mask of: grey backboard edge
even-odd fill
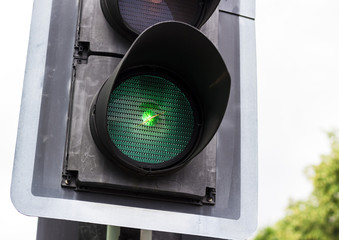
[[[254,0],[221,0],[219,7],[220,10],[238,15],[249,18],[254,19],[255,19],[255,5],[256,1]]]
[[[34,3],[25,77],[21,105],[16,149],[12,180],[11,193],[12,202],[18,211],[26,215],[86,222],[91,221],[95,223],[120,226],[128,226],[143,229],[174,232],[195,235],[202,235],[220,238],[239,239],[244,239],[250,236],[254,231],[256,226],[257,207],[257,161],[253,161],[257,156],[257,114],[256,91],[256,66],[255,41],[249,43],[248,39],[255,39],[254,20],[239,17],[240,56],[241,66],[241,125],[241,153],[242,157],[241,166],[241,215],[239,219],[235,220],[155,210],[151,210],[90,202],[34,196],[31,191],[31,185],[33,177],[33,170],[40,111],[49,28],[52,4],[52,0],[35,0]],[[114,213],[122,216],[118,220],[111,217]],[[138,216],[134,219],[143,219],[143,221],[131,221],[131,216]],[[166,222],[172,218],[173,225],[169,226]],[[190,223],[188,224],[175,224],[179,218],[181,223]],[[162,221],[166,214],[166,221]]]
[[[42,94],[48,43],[48,39],[52,5],[53,0],[34,0],[28,49],[26,61],[26,65],[21,102],[18,128],[14,163],[12,175],[11,194],[11,198],[14,205],[18,211],[24,214],[31,215],[29,210],[25,210],[25,206],[31,203],[33,199],[31,191],[31,187],[34,164],[36,146]]]

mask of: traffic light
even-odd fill
[[[71,1],[37,0],[32,26],[33,37],[30,46],[29,65],[25,83],[24,94],[13,177],[12,198],[15,206],[24,213],[35,216],[70,220],[221,238],[241,238],[250,234],[255,229],[257,168],[256,155],[256,106],[254,25],[253,16],[234,3],[222,1],[197,1],[156,0],[130,1],[87,0]],[[37,73],[43,64],[45,70]]]
[[[212,43],[200,32],[188,25],[177,22],[166,22],[155,25],[144,32],[134,43],[111,75],[101,88],[92,105],[90,125],[92,134],[97,145],[108,158],[122,166],[142,175],[162,175],[179,169],[187,164],[193,158],[207,145],[214,135],[222,120],[226,109],[230,88],[230,78],[226,67],[219,53]]]
[[[108,23],[127,38],[133,40],[142,32],[147,28],[157,23],[172,20],[183,22],[199,28],[207,21],[214,11],[221,0],[192,0],[188,1],[172,0],[162,1],[164,0],[143,0],[139,1],[123,0],[118,1],[100,0],[101,9]]]

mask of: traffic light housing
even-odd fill
[[[19,211],[35,216],[88,222],[222,238],[245,238],[254,231],[256,223],[257,184],[256,135],[256,92],[254,26],[253,16],[240,4],[221,1],[218,9],[201,30],[218,48],[220,55],[198,30],[181,22],[160,23],[150,28],[131,45],[132,39],[120,33],[107,22],[98,1],[68,1],[36,0],[25,81],[12,183],[12,201]],[[197,138],[193,147],[177,164],[178,168],[163,173],[164,168],[152,169],[125,165],[102,142],[99,131],[94,127],[99,125],[97,118],[98,103],[107,79],[114,79],[106,91],[112,94],[124,82],[136,79],[133,70],[138,70],[141,75],[152,80],[170,83],[181,91],[189,103],[194,102],[198,107],[197,122],[207,125],[197,133],[206,138]],[[148,57],[156,57],[157,53],[151,55],[145,54],[147,49],[153,51],[151,45],[162,47],[165,43],[163,36],[154,33],[154,39],[158,38],[164,42],[153,42],[153,31],[165,32],[175,26],[179,30],[172,30],[175,36],[187,35],[198,36],[184,47],[174,41],[169,43],[168,56],[173,56],[174,61],[166,65],[167,59],[158,57],[159,63],[146,62]],[[163,108],[152,102],[137,104],[137,124],[146,129],[159,125],[171,117],[165,116],[167,111],[155,111]],[[195,82],[192,87],[184,74],[194,70],[210,76],[205,78],[219,83],[218,73],[202,71],[210,68],[223,69],[226,64],[228,71],[222,71],[220,89],[208,92],[215,85],[201,86],[201,82]],[[212,55],[204,54],[199,63],[199,53],[211,49]],[[199,51],[193,51],[196,40],[208,47],[197,46]],[[203,102],[212,108],[203,111]],[[136,48],[139,40],[146,44]],[[183,55],[187,50],[195,56]],[[220,68],[214,65],[215,60],[220,63]],[[218,60],[221,55],[225,65]],[[199,87],[204,90],[203,94],[199,93]],[[205,95],[209,102],[200,97]],[[137,52],[143,57],[136,58]],[[192,70],[183,68],[184,64]],[[199,80],[204,76],[196,75]],[[199,66],[193,68],[193,62]],[[222,110],[227,104],[227,110]]]
[[[165,1],[161,0],[144,0],[140,1],[122,0],[100,0],[100,5],[103,13],[106,19],[112,27],[127,38],[133,40],[142,32],[149,27],[160,22],[169,21],[171,20],[183,22],[191,25],[199,29],[209,18],[219,4],[220,0],[205,0],[201,1],[197,0],[184,1],[176,0],[169,0]]]
[[[164,22],[149,28],[136,40],[119,64],[100,90],[92,106],[90,126],[95,142],[107,156],[121,165],[142,175],[162,175],[179,169],[184,166],[206,146],[215,134],[223,118],[227,105],[230,88],[230,78],[226,67],[219,53],[213,44],[199,31],[188,25],[177,22]]]

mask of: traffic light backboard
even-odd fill
[[[216,11],[219,1],[210,1],[203,5],[195,4],[201,1],[190,1],[196,8],[184,6],[192,12],[178,11],[179,1],[168,1],[167,8],[151,8],[164,1],[149,1],[150,12],[162,15],[164,11],[173,13],[169,19],[155,18],[149,23],[144,13],[133,20],[129,14],[135,14],[128,1],[98,1],[90,0],[68,1],[36,0],[33,15],[19,126],[11,192],[14,205],[24,214],[42,217],[70,220],[222,238],[246,238],[255,230],[257,210],[257,146],[256,75],[254,15],[251,7],[244,7],[244,2],[230,1],[221,1]]]

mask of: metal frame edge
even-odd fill
[[[34,0],[28,49],[24,81],[21,102],[17,137],[14,163],[13,167],[11,189],[11,199],[13,204],[19,212],[29,215],[26,209],[28,202],[33,196],[31,192],[31,185],[32,181],[38,130],[39,125],[40,111],[45,70],[46,57],[47,53],[50,21],[53,0]]]

